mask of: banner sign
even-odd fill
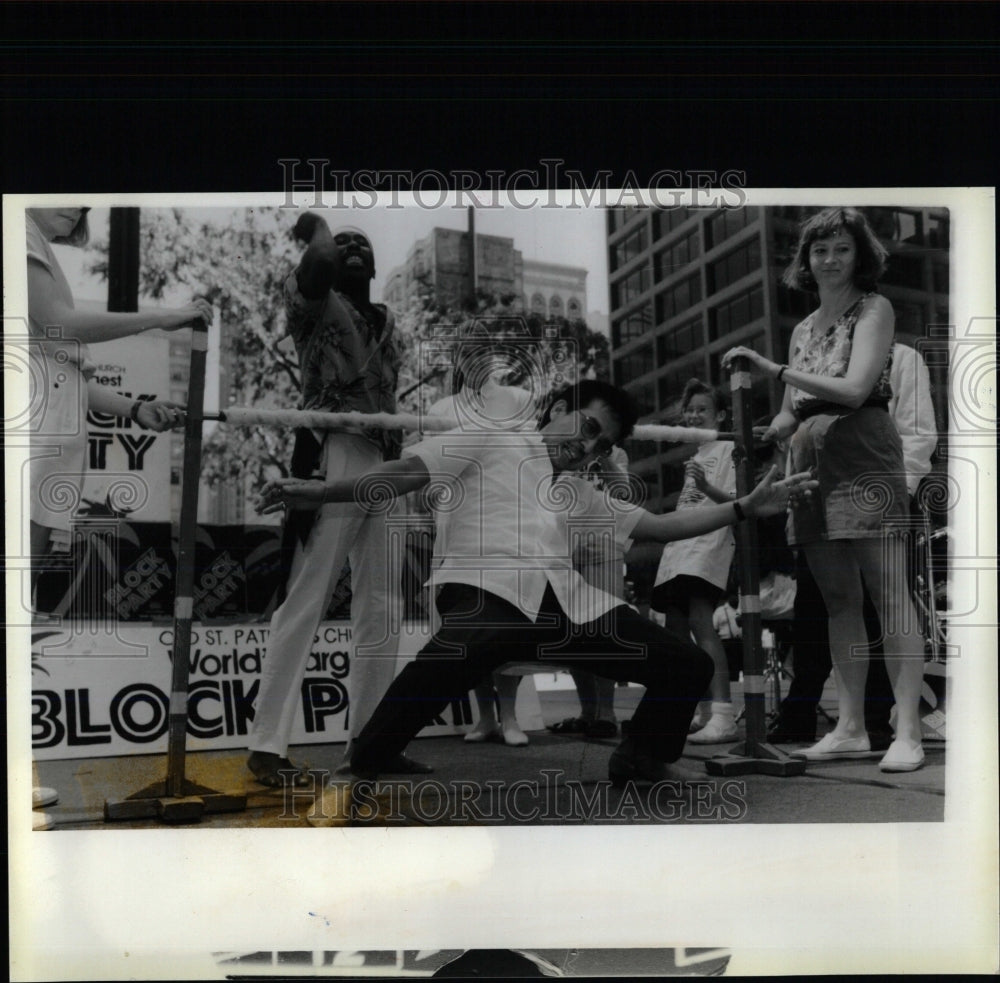
[[[166,752],[173,635],[172,626],[116,625],[112,634],[74,633],[69,629],[38,626],[32,630],[32,748],[38,761]],[[188,750],[245,749],[270,633],[268,624],[240,624],[214,627],[195,624],[192,630],[188,700]],[[348,682],[353,651],[350,622],[323,622],[317,633],[301,687],[299,707],[290,744],[345,742],[350,711]],[[467,693],[461,700],[452,702],[420,736],[462,734],[477,718]],[[420,623],[405,623],[401,634],[397,673],[429,639],[429,629]],[[523,726],[541,730],[542,724],[537,694],[529,679],[519,687],[518,714]]]
[[[62,560],[55,556],[38,578],[36,610],[80,620],[93,619],[120,622],[172,619],[177,547],[176,534],[170,523],[134,522],[110,516],[93,516],[77,521],[70,555]],[[196,536],[196,577],[194,587],[194,616],[197,621],[249,619],[255,616],[268,616],[275,608],[281,576],[282,528],[271,525],[198,525]],[[407,529],[403,543],[402,584],[405,618],[424,621],[428,616],[429,594],[423,585],[429,575],[431,542],[423,528]],[[350,618],[350,572],[346,567],[325,614],[326,621]]]
[[[87,413],[88,433],[88,457],[83,489],[83,504],[78,514],[86,515],[123,512],[143,521],[170,521],[170,490],[171,442],[177,438],[168,431],[161,433],[142,429],[130,419],[91,411]],[[94,380],[131,399],[148,401],[170,399],[170,355],[168,338],[140,335],[92,345],[90,354],[97,365]]]

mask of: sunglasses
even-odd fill
[[[598,440],[592,452],[604,458],[611,453],[614,447],[614,442],[602,436],[602,427],[600,422],[595,418],[585,413],[580,413],[581,420],[580,431],[583,438],[587,440]]]

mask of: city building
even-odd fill
[[[416,286],[420,285],[429,290],[437,303],[449,306],[458,306],[473,294],[468,232],[435,227],[426,237],[415,242],[408,252],[406,261],[389,273],[383,293],[383,301],[397,311],[402,309]],[[522,255],[514,248],[513,239],[499,236],[476,234],[476,282],[480,290],[501,295],[523,296]]]
[[[610,329],[613,379],[637,397],[643,415],[640,422],[679,423],[679,397],[688,378],[697,377],[715,384],[728,384],[720,368],[721,355],[736,344],[747,346],[778,362],[786,362],[792,328],[816,306],[814,298],[778,282],[794,253],[800,222],[817,209],[801,206],[739,208],[609,208],[607,222],[610,299]],[[949,217],[947,209],[881,208],[863,209],[891,256],[879,289],[895,307],[897,335],[917,343],[930,369],[940,434],[947,434],[947,325],[949,321]],[[632,440],[628,448],[632,470],[645,481],[648,507],[661,512],[672,507],[683,481],[683,464],[692,447]],[[755,422],[767,423],[779,407],[783,388],[772,380],[754,379],[753,414]],[[937,456],[944,458],[943,440]]]
[[[564,317],[571,320],[585,319],[587,270],[581,268],[534,260],[523,260],[523,285],[522,304],[525,311],[545,317]],[[591,328],[598,329],[588,322]]]
[[[524,259],[511,238],[476,233],[475,287],[482,292],[514,298],[514,307],[547,317],[583,318],[586,307],[586,270],[562,264]],[[402,310],[415,287],[420,285],[429,290],[437,303],[453,307],[458,306],[473,293],[468,231],[434,228],[427,236],[415,242],[409,251],[405,263],[395,268],[389,273],[383,293],[383,301],[397,311]]]

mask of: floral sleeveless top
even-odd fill
[[[803,372],[834,378],[843,378],[846,374],[851,356],[854,330],[867,300],[875,294],[870,292],[861,297],[839,316],[835,322],[822,331],[814,330],[816,311],[801,322],[790,356],[789,367]],[[892,352],[891,347],[885,365],[868,399],[884,400],[888,402],[892,394],[890,375]],[[812,403],[826,402],[799,389],[793,387],[791,391],[792,410],[797,413]]]

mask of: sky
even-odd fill
[[[605,237],[605,213],[603,209],[533,207],[529,209],[509,207],[476,209],[476,233],[510,237],[525,259],[582,267],[588,271],[586,310],[608,314],[608,294]],[[465,230],[468,221],[466,208],[443,207],[437,208],[408,207],[404,208],[342,209],[319,210],[333,228],[343,224],[356,224],[370,236],[375,253],[377,271],[371,296],[380,300],[389,271],[405,261],[407,253],[415,241],[425,236],[435,227]],[[83,274],[84,254],[82,250],[66,247],[58,250],[59,259],[76,298],[96,300],[106,298],[106,285]],[[200,220],[222,224],[232,215],[232,207],[184,209]],[[90,213],[92,239],[106,238],[109,209],[96,207]],[[292,224],[300,212],[289,210],[288,225]]]

